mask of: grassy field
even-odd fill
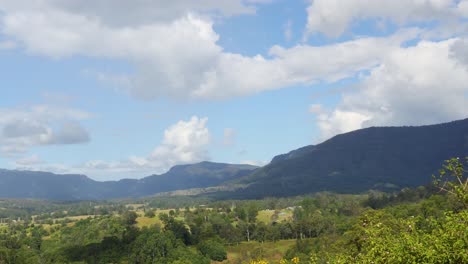
[[[267,260],[271,263],[279,263],[282,257],[285,253],[295,242],[295,240],[282,240],[275,242],[266,242],[262,243],[254,241],[248,242],[243,242],[238,245],[230,246],[227,247],[228,255],[228,259],[222,262],[214,262],[212,263],[235,264],[239,264],[246,263],[246,261],[251,259],[260,258]]]
[[[258,212],[257,219],[258,222],[262,222],[266,224],[267,224],[271,223],[272,219],[272,217],[274,214],[274,210],[262,210]]]
[[[138,218],[136,219],[138,228],[142,228],[145,227],[149,227],[156,224],[162,225],[162,223],[160,219],[159,218],[159,214],[163,213],[164,214],[169,214],[169,212],[173,209],[167,209],[161,210],[163,209],[156,209],[158,210],[154,210],[155,216],[156,217],[148,218],[150,217],[145,217],[145,211],[141,210],[136,211]],[[183,217],[176,217],[177,220],[184,220]]]
[[[162,223],[160,219],[156,216],[152,218],[147,217],[143,216],[140,216],[136,219],[137,223],[137,227],[141,228],[145,227],[149,227],[153,225],[157,224],[161,225]]]
[[[273,217],[275,213],[275,210],[262,210],[258,212],[257,219],[258,222],[262,222],[266,224],[271,224],[273,221]],[[293,211],[288,209],[282,209],[277,212],[277,217],[276,221],[278,222],[287,221],[291,221],[293,213]]]

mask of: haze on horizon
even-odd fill
[[[379,0],[334,0],[296,1],[276,0],[130,1],[126,0],[68,1],[44,0],[38,1],[0,0],[0,74],[2,79],[0,102],[0,168],[40,170],[62,173],[80,173],[98,180],[137,178],[166,171],[173,165],[209,161],[263,165],[274,156],[306,145],[318,143],[336,134],[371,126],[420,125],[440,123],[468,117],[468,0],[389,1]]]

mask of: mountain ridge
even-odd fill
[[[56,174],[49,172],[18,170],[12,170],[0,169],[0,198],[28,198],[47,199],[70,200],[88,200],[139,197],[153,195],[162,192],[168,192],[183,189],[212,187],[257,169],[256,166],[241,164],[232,164],[208,162],[204,161],[199,163],[173,166],[168,172],[158,175],[154,174],[140,179],[123,179],[116,181],[96,181],[82,174]],[[201,181],[193,181],[194,177]],[[14,188],[19,185],[23,188]],[[212,170],[215,166],[216,170]]]
[[[319,144],[307,146],[274,157],[271,163],[246,176],[237,179],[232,183],[249,185],[231,196],[235,197],[258,198],[268,196],[288,196],[323,191],[348,192],[361,192],[371,189],[377,189],[381,186],[392,186],[396,188],[413,187],[430,183],[432,174],[436,173],[446,159],[456,156],[468,156],[468,119],[464,119],[446,123],[420,126],[388,127],[373,127],[361,129],[337,135]]]

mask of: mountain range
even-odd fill
[[[287,196],[326,191],[346,193],[355,193],[364,192],[370,189],[398,190],[404,187],[413,187],[430,183],[432,174],[436,174],[445,159],[468,156],[468,119],[442,124],[412,127],[371,127],[338,135],[320,144],[308,146],[274,157],[268,165],[260,168],[254,166],[205,162],[195,164],[175,166],[166,173],[159,175],[153,175],[137,180],[126,179],[118,181],[98,182],[83,175],[60,175],[44,172],[8,170],[0,170],[0,198],[32,198],[66,200],[105,199],[148,196],[163,192],[196,188],[203,188],[217,186],[244,186],[233,191],[216,191],[207,195],[219,198],[260,198],[268,196]]]
[[[202,162],[196,164],[175,166],[165,173],[160,175],[152,175],[138,180],[134,179],[125,179],[117,181],[111,181],[101,182],[95,181],[83,175],[60,175],[46,172],[7,170],[0,170],[0,198],[31,198],[61,200],[87,200],[121,198],[138,197],[148,196],[158,193],[184,189],[210,187],[219,185],[227,181],[247,175],[254,171],[257,167],[249,165],[240,165],[206,162]]]

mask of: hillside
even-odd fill
[[[431,180],[431,175],[437,172],[444,160],[453,157],[461,157],[468,156],[468,119],[443,124],[414,127],[372,127],[338,135],[320,144],[306,147],[275,157],[270,164],[245,177],[239,179],[233,182],[240,184],[249,184],[248,188],[232,193],[218,193],[219,197],[255,198],[269,196],[286,196],[325,191],[348,193],[362,192],[371,189],[399,189],[403,187],[411,187],[428,184]]]
[[[175,166],[166,173],[159,175],[153,175],[138,180],[126,179],[118,181],[99,182],[91,179],[83,175],[61,175],[45,172],[22,171],[10,170],[0,170],[0,198],[30,198],[64,200],[82,200],[105,199],[131,197],[138,197],[156,194],[162,192],[193,188],[202,188],[220,185],[226,181],[235,179],[248,174],[252,172],[256,167],[248,165],[239,165],[205,162],[196,164]]]

